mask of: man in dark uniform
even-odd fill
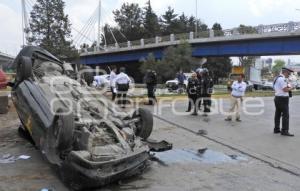
[[[293,134],[289,133],[289,99],[291,96],[291,92],[293,88],[288,82],[288,78],[293,71],[287,68],[282,68],[282,74],[276,77],[274,81],[275,99],[274,99],[276,111],[275,112],[275,116],[274,120],[275,124],[274,131],[275,134],[281,133],[281,135],[286,136],[294,136]],[[280,120],[282,116],[282,128],[280,131]]]
[[[154,70],[150,71],[152,70],[147,70],[147,72],[145,78],[145,82],[147,87],[148,97],[148,104],[146,105],[152,105],[157,102],[155,95],[155,91],[157,83],[157,75],[155,71]]]
[[[197,74],[195,73],[193,73],[191,78],[188,79],[188,83],[187,90],[189,101],[188,110],[186,111],[190,112],[192,108],[193,105],[194,109],[194,113],[193,111],[192,115],[197,115],[198,109],[198,105],[197,101],[199,96],[199,82],[197,78]]]
[[[202,96],[200,97],[203,97],[204,115],[205,116],[207,116],[207,112],[208,113],[210,112],[211,102],[211,95],[213,92],[213,79],[210,77],[209,72],[206,68],[203,69],[202,84]]]

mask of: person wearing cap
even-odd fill
[[[275,97],[274,101],[276,110],[275,113],[274,121],[275,125],[274,130],[274,134],[275,134],[281,133],[281,135],[286,136],[295,136],[289,132],[289,99],[291,96],[291,92],[293,88],[288,82],[288,78],[293,71],[289,69],[284,67],[283,69],[282,67],[282,73],[278,76],[275,79],[273,84],[275,92]],[[280,130],[280,121],[282,117],[282,127]]]
[[[120,100],[121,102],[122,108],[125,108],[127,92],[128,92],[130,81],[131,83],[131,80],[127,74],[124,72],[126,71],[124,67],[121,67],[120,70],[120,72],[116,77],[114,81],[113,86],[115,87],[116,95],[117,93],[118,102],[118,104]]]
[[[198,82],[199,80],[198,88],[197,88],[200,93],[199,92],[198,99],[198,110],[201,110],[201,106],[203,101],[202,93],[203,85],[204,80],[203,82],[203,70],[202,68],[198,68],[196,71]]]
[[[153,70],[148,69],[146,74],[144,78],[146,84],[148,96],[148,103],[145,105],[154,105],[157,101],[156,96],[155,98],[155,93],[157,82],[157,75],[155,71]]]
[[[208,69],[204,68],[203,70],[202,81],[201,79],[202,89],[201,96],[203,99],[204,112],[203,116],[207,116],[207,112],[208,114],[211,110],[210,111],[211,103],[211,95],[213,92],[213,86],[214,86],[212,78],[210,77]]]
[[[245,94],[246,89],[247,85],[243,80],[244,76],[242,73],[238,78],[237,81],[234,81],[230,89],[231,89],[231,98],[230,115],[224,120],[227,121],[232,121],[232,117],[234,116],[235,113],[236,120],[237,122],[241,122],[240,115],[240,108],[242,101],[243,97]]]
[[[192,114],[193,115],[197,115],[198,109],[197,100],[198,102],[199,92],[199,88],[198,90],[199,85],[199,81],[195,72],[193,72],[191,78],[188,79],[187,92],[189,100],[188,107],[187,113],[188,112],[190,112],[193,105],[194,110]]]

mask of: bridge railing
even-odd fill
[[[80,53],[99,52],[107,52],[117,50],[127,49],[141,47],[157,45],[168,42],[170,43],[174,43],[181,40],[185,40],[190,41],[198,39],[208,38],[225,37],[244,35],[251,34],[259,34],[285,32],[291,32],[295,31],[300,30],[300,22],[290,22],[286,23],[277,24],[269,25],[261,25],[253,27],[247,26],[237,28],[222,30],[211,30],[200,31],[195,34],[194,32],[178,34],[171,34],[171,35],[152,38],[147,39],[143,39],[108,45],[101,49],[96,47],[90,48],[84,48],[80,50]]]

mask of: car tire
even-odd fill
[[[21,82],[25,80],[26,80],[32,76],[32,61],[30,57],[28,57],[22,56],[19,61],[17,67],[17,81]]]
[[[73,142],[74,124],[74,120],[73,115],[58,115],[56,119],[56,126],[54,126],[54,136],[56,137],[57,143],[57,149],[62,151],[67,150],[71,148]]]
[[[134,112],[133,117],[133,118],[140,117],[139,123],[138,121],[136,124],[136,128],[135,132],[136,136],[138,136],[145,140],[151,135],[153,128],[153,117],[152,113],[148,110],[143,108],[139,108],[138,110]]]
[[[92,85],[93,81],[94,81],[94,77],[93,72],[91,67],[87,66],[86,65],[83,69],[84,72],[83,72],[81,76],[87,84],[88,86]]]

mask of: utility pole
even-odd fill
[[[25,30],[28,29],[28,22],[27,13],[26,9],[25,0],[21,0],[22,6],[22,25],[23,41],[23,48],[27,43],[28,35]]]
[[[195,37],[197,37],[198,31],[198,0],[194,0],[196,1],[196,17],[195,30]]]
[[[99,4],[98,17],[99,15],[98,20],[98,35],[97,46],[100,47],[101,39],[101,0],[99,0]]]

